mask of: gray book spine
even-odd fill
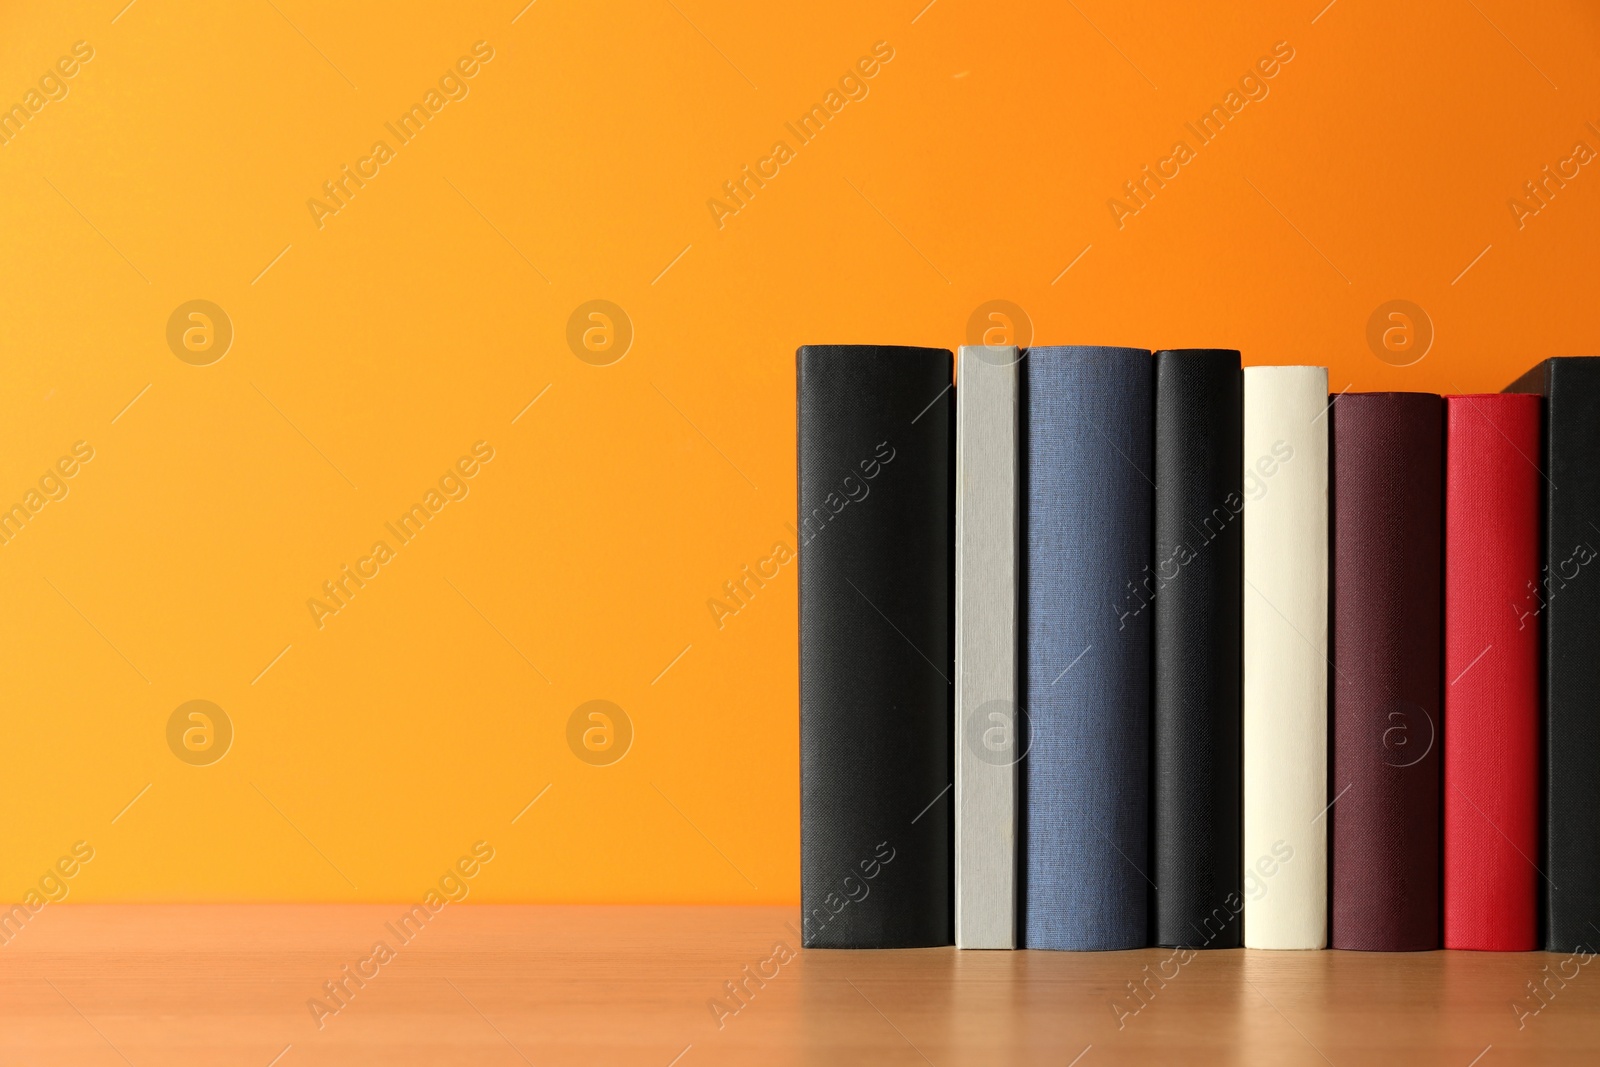
[[[956,943],[962,949],[1010,949],[1016,947],[1017,761],[1026,753],[1027,731],[1016,705],[1018,529],[1018,348],[995,346],[963,346],[959,355],[957,406],[956,509],[956,739]]]

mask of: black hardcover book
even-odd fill
[[[1155,493],[1155,558],[1139,583],[1154,615],[1152,851],[1154,868],[1151,930],[1158,945],[1233,949],[1242,945],[1242,677],[1244,460],[1243,453],[1243,376],[1239,351],[1181,350],[1156,352]]]
[[[952,353],[941,349],[866,345],[801,347],[797,353],[802,935],[805,947],[894,948],[952,944],[953,691],[953,418]]]
[[[1520,603],[1508,607],[1530,625],[1542,620],[1545,638],[1544,778],[1545,840],[1543,871],[1545,949],[1563,952],[1600,946],[1600,839],[1593,826],[1600,809],[1600,715],[1595,708],[1595,660],[1600,651],[1600,356],[1546,359],[1505,390],[1544,395],[1544,456],[1528,458],[1541,461],[1545,499],[1545,564],[1539,580]]]

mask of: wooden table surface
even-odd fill
[[[405,944],[393,932],[405,905],[100,906],[48,905],[0,946],[0,1064],[201,1064],[286,1067],[320,1064],[626,1065],[692,1067],[708,1064],[1078,1064],[1386,1064],[1500,1067],[1510,1064],[1600,1062],[1600,969],[1557,954],[1205,952],[1186,961],[1169,950],[1105,953],[906,951],[798,951],[792,908],[447,906]],[[323,984],[344,977],[346,965],[371,975],[336,1003]],[[385,963],[372,955],[379,940],[393,952]],[[1527,985],[1548,980],[1540,1001]],[[739,1002],[724,983],[744,983]]]

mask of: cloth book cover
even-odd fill
[[[1442,578],[1444,406],[1437,394],[1347,393],[1332,405],[1333,754],[1328,817],[1332,826],[1331,943],[1334,948],[1376,951],[1432,950],[1441,946]]]
[[[1018,384],[1020,353],[1015,346],[963,346],[958,355],[956,502],[956,735],[954,739],[956,766],[956,944],[962,948],[1010,949],[1016,946],[1017,765],[1027,752],[1026,727],[1017,714],[1018,494]]]
[[[1230,350],[1158,351],[1154,357],[1156,385],[1154,561],[1144,584],[1152,602],[1153,630],[1152,938],[1158,945],[1234,949],[1242,944],[1242,755],[1243,431],[1243,379],[1239,352]]]
[[[1538,832],[1540,610],[1531,593],[1538,589],[1540,554],[1540,397],[1524,394],[1446,396],[1444,762],[1444,948],[1525,951],[1537,948]]]
[[[946,349],[863,346],[802,346],[797,356],[802,938],[805,947],[917,947],[952,943],[952,809],[953,427],[952,356]]]
[[[1547,359],[1507,389],[1544,396],[1543,467],[1543,569],[1530,597],[1544,628],[1544,773],[1543,798],[1545,850],[1542,876],[1544,948],[1569,953],[1584,945],[1592,951],[1600,944],[1600,840],[1595,823],[1600,813],[1600,715],[1597,711],[1597,666],[1600,660],[1600,443],[1600,356]],[[1518,610],[1531,606],[1523,597]]]
[[[1147,945],[1150,873],[1148,831],[1151,619],[1147,580],[1152,561],[1154,364],[1146,349],[1062,346],[1030,348],[1023,363],[1022,465],[1024,519],[1022,701],[1031,726],[1032,745],[1023,764],[1022,905],[1024,947],[1050,949],[1126,949]]]
[[[1244,799],[1243,840],[1244,945],[1263,949],[1321,949],[1327,937],[1328,677],[1329,396],[1327,368],[1308,366],[1263,366],[1244,369],[1244,455],[1243,725]]]

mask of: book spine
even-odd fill
[[[1019,743],[1016,676],[1018,516],[1017,487],[1018,348],[965,345],[959,352],[957,410],[955,624],[956,894],[955,935],[958,948],[1010,949],[1015,947],[1017,764],[1027,750]]]
[[[1245,898],[1244,945],[1264,949],[1320,949],[1326,946],[1327,914],[1328,549],[1329,399],[1326,367],[1248,367],[1244,371],[1243,493],[1244,497],[1243,710],[1244,811],[1242,884]]]
[[[1600,644],[1600,356],[1551,359],[1510,388],[1516,391],[1540,391],[1544,396],[1544,562],[1534,596],[1544,628],[1544,837],[1544,949],[1568,953],[1600,945],[1600,853],[1596,847],[1594,821],[1600,805],[1600,716],[1595,713],[1595,663]]]
[[[1023,698],[1032,731],[1031,748],[1022,766],[1024,798],[1021,904],[1025,947],[1051,949],[1127,949],[1147,945],[1148,817],[1152,507],[1153,368],[1148,350],[1084,347],[1035,347],[1023,361],[1023,506],[1025,512]]]
[[[953,441],[952,358],[948,350],[866,346],[806,346],[797,353],[802,940],[805,947],[921,947],[951,944],[952,681]]]
[[[1242,937],[1242,743],[1241,668],[1243,568],[1243,382],[1239,352],[1224,349],[1156,352],[1153,603],[1153,742],[1152,837],[1153,882],[1152,937],[1159,946],[1237,949]]]
[[[1444,784],[1443,896],[1445,949],[1528,951],[1537,948],[1539,715],[1539,615],[1540,399],[1534,395],[1505,394],[1446,397]]]
[[[1428,950],[1441,945],[1441,765],[1443,402],[1437,395],[1416,393],[1345,394],[1333,405],[1332,526],[1334,746],[1329,814],[1332,823],[1331,942],[1334,948],[1374,951]]]

